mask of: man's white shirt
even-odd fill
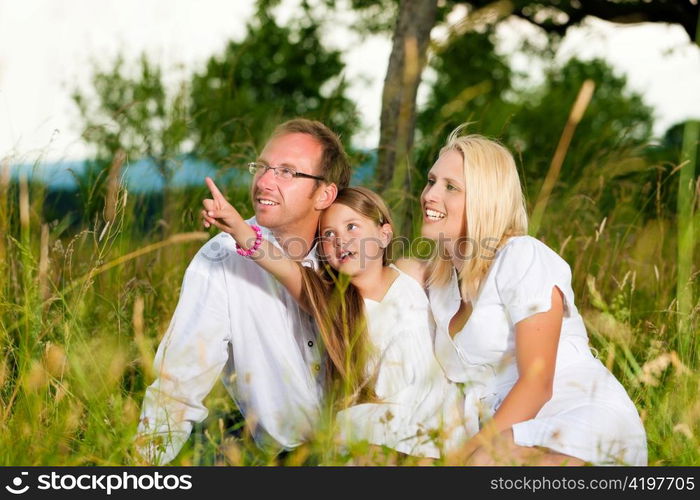
[[[300,309],[294,300],[277,280],[254,262],[237,254],[233,238],[224,232],[206,242],[187,268],[176,309],[154,359],[156,381],[145,392],[138,432],[149,444],[140,449],[153,463],[162,464],[170,462],[188,439],[194,423],[203,421],[209,412],[202,403],[221,374],[223,383],[255,432],[258,443],[270,436],[281,446],[288,449],[300,445],[311,432],[318,418],[322,394],[320,352],[312,319]],[[317,267],[315,246],[301,265]],[[270,230],[262,228],[263,237],[280,247]],[[247,222],[256,223],[254,217]]]

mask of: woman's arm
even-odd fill
[[[555,286],[552,290],[551,302],[552,306],[549,311],[536,314],[515,324],[516,334],[516,356],[519,378],[507,395],[492,418],[477,435],[466,444],[470,452],[489,441],[495,436],[517,423],[534,418],[546,402],[551,398],[558,345],[563,318],[563,300],[561,291]]]
[[[211,178],[206,177],[206,182],[213,198],[203,200],[204,209],[202,213],[205,228],[213,225],[230,234],[242,248],[249,248],[253,245],[256,238],[256,233],[245,221],[236,210],[224,197]],[[301,300],[302,288],[301,270],[298,263],[289,258],[277,247],[271,242],[264,238],[259,248],[250,258],[264,269],[272,274],[289,292],[299,305],[303,304]]]

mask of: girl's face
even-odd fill
[[[451,248],[461,238],[466,237],[466,214],[465,184],[462,155],[453,149],[442,153],[429,172],[427,183],[421,195],[421,205],[423,213],[422,236],[434,240],[446,240],[446,248]]]
[[[392,233],[390,224],[379,225],[372,220],[362,215],[345,205],[338,203],[334,203],[322,213],[320,234],[323,254],[331,267],[352,277],[362,272],[371,266],[382,265],[384,250],[390,242]]]

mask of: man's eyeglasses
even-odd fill
[[[285,180],[290,180],[296,177],[316,179],[316,180],[325,181],[325,178],[304,173],[298,172],[294,168],[284,166],[274,167],[258,162],[250,162],[248,165],[248,170],[252,175],[256,176],[265,174],[268,170],[272,170],[275,177]]]

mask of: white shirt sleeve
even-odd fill
[[[168,329],[158,348],[154,361],[154,372],[157,378],[145,392],[138,432],[140,444],[139,451],[153,464],[164,464],[170,462],[178,453],[188,438],[194,423],[203,421],[209,413],[202,401],[211,390],[228,358],[228,292],[223,285],[223,268],[221,262],[208,262],[199,252],[185,273],[179,300]]]
[[[551,297],[553,288],[558,286],[564,297],[564,315],[569,316],[571,312],[573,293],[571,289],[571,274],[570,267],[561,257],[539,240],[528,236],[514,238],[505,245],[497,257],[495,273],[495,282],[500,297],[513,325],[535,314],[551,310]]]

